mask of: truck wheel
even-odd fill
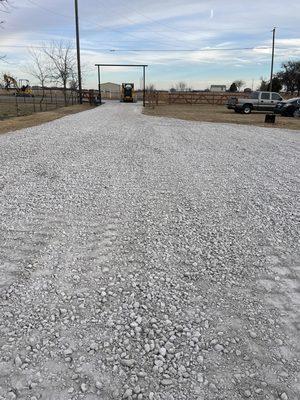
[[[300,110],[299,109],[294,111],[293,116],[295,118],[300,118]]]
[[[243,113],[246,114],[250,114],[252,111],[252,109],[250,105],[244,105],[243,108]]]

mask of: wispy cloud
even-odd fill
[[[181,1],[167,0],[133,0],[129,2],[125,0],[88,0],[79,2],[82,58],[87,70],[86,85],[95,87],[96,83],[94,64],[99,61],[112,63],[143,62],[150,64],[148,76],[154,82],[165,88],[169,87],[174,80],[183,79],[193,82],[193,86],[205,87],[208,83],[228,82],[235,78],[242,78],[250,83],[253,79],[269,73],[271,35],[270,28],[277,25],[275,67],[278,68],[284,59],[300,57],[300,31],[299,27],[300,1],[290,0],[289,7],[280,0],[273,0],[271,11],[267,2],[255,1],[246,3],[233,0],[212,0],[208,1],[190,0]],[[70,40],[74,43],[74,16],[73,3],[56,0],[20,0],[8,15],[5,30],[0,31],[0,45],[5,45],[0,52],[5,53],[14,73],[24,76],[22,67],[27,61],[26,46],[37,46],[41,43],[59,39]],[[105,73],[107,80],[123,80],[123,69],[119,71],[107,69]],[[133,70],[132,79],[138,82],[140,77]],[[223,50],[233,48],[245,48],[242,50]],[[210,49],[222,49],[218,51]]]

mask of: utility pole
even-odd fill
[[[146,99],[146,90],[145,81],[146,77],[145,73],[146,75],[145,70],[145,64],[143,67],[143,107],[145,107]]]
[[[271,68],[270,81],[269,88],[269,92],[272,92],[273,74],[274,58],[275,42],[275,36],[276,28],[274,27],[272,31],[273,32],[272,45],[272,51]]]
[[[100,73],[101,75],[100,68],[102,66],[98,65],[98,99],[101,106],[102,102],[101,89],[101,77]]]
[[[79,28],[78,8],[78,0],[75,0],[75,13],[76,33],[76,39],[77,55],[77,59],[78,79],[78,89],[79,99],[79,103],[82,104],[82,84],[81,73],[80,54],[80,47]]]

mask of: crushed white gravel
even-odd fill
[[[188,122],[142,115],[140,106],[115,103],[108,103],[101,107],[39,126],[0,136],[0,300],[0,399],[45,400],[113,399],[186,400],[238,400],[243,399],[300,400],[299,364],[300,306],[297,217],[299,132],[246,126]]]

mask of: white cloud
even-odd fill
[[[190,80],[201,82],[196,76],[206,77],[218,83],[231,79],[237,71],[245,79],[262,76],[269,70],[270,53],[271,31],[272,26],[277,26],[276,41],[276,60],[277,68],[284,59],[300,57],[300,36],[299,27],[300,1],[291,0],[288,7],[280,0],[272,0],[271,11],[268,3],[256,0],[246,3],[233,0],[212,0],[208,1],[190,0],[181,1],[167,0],[133,0],[129,2],[125,0],[86,0],[79,2],[82,53],[82,59],[88,70],[88,83],[91,87],[95,84],[94,67],[95,62],[134,63],[147,63],[151,66],[149,73],[152,79],[162,85],[169,85],[172,80],[190,76]],[[0,44],[7,46],[28,46],[62,38],[74,41],[74,17],[73,2],[57,0],[19,0],[8,16],[5,30],[1,31]],[[23,74],[22,66],[26,61],[26,48],[10,47],[3,47],[0,52],[7,54],[7,59],[12,65],[17,74]],[[226,51],[214,51],[207,48],[234,48],[254,46],[254,50]],[[103,49],[146,49],[153,49],[148,52],[110,52]],[[185,52],[175,51],[170,52],[154,51],[156,49],[202,49],[206,51]],[[107,75],[115,78],[128,71],[107,70]],[[212,73],[216,74],[211,78]]]

